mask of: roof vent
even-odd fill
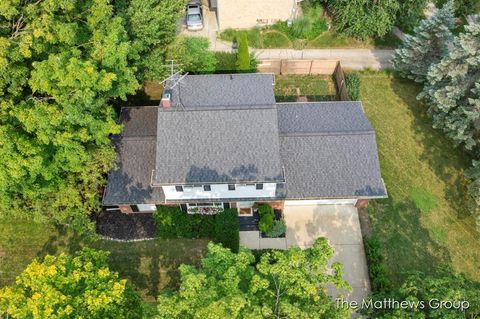
[[[163,108],[167,108],[171,107],[172,101],[172,91],[170,90],[164,90],[161,100],[161,105]]]

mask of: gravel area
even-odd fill
[[[105,211],[98,215],[96,219],[96,223],[97,233],[108,238],[122,240],[138,240],[154,238],[155,236],[155,228],[153,216],[153,213],[139,213],[125,214],[118,211]]]

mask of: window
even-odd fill
[[[175,186],[175,190],[178,192],[183,192],[183,187],[181,186]]]
[[[228,190],[231,191],[235,190],[235,184],[228,184]]]
[[[130,205],[132,212],[139,212],[139,209],[137,205]]]
[[[223,208],[223,203],[189,203],[188,206],[189,208],[194,207],[216,207]]]
[[[211,186],[209,185],[204,185],[203,187],[204,191],[211,191]]]
[[[258,190],[262,190],[263,188],[263,184],[256,184],[256,189]]]

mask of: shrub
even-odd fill
[[[354,73],[348,73],[346,74],[345,83],[350,101],[351,100],[354,101],[358,101],[359,99],[360,92],[361,80],[358,74]]]
[[[177,61],[175,63],[181,64],[183,70],[191,73],[198,74],[212,73],[215,69],[215,64],[216,62],[214,52],[209,50],[209,40],[204,37],[190,37],[180,36],[168,47],[167,54],[167,58]]]
[[[387,273],[387,269],[385,263],[384,264],[383,246],[381,242],[377,236],[372,235],[364,238],[364,242],[369,268],[369,274],[371,281],[372,285],[372,289],[375,293],[388,291],[391,287],[391,283]]]
[[[215,52],[216,65],[215,66],[215,73],[219,74],[232,73],[236,73],[237,71],[236,64],[237,56],[235,53],[225,52]],[[256,71],[257,61],[253,53],[250,56],[250,71],[254,72]]]
[[[225,248],[229,248],[233,252],[237,253],[239,249],[239,235],[240,227],[238,215],[236,209],[225,209],[225,210],[217,214],[215,218],[214,235],[215,241],[222,244]]]
[[[216,61],[215,68],[215,73],[220,73],[218,74],[227,73],[235,73],[236,71],[236,55],[235,53],[225,52],[215,52],[215,57]]]
[[[246,72],[250,70],[250,55],[248,49],[248,43],[247,36],[244,32],[241,37],[239,43],[236,65],[237,70],[240,71]]]
[[[285,234],[287,228],[285,222],[282,220],[275,220],[272,227],[266,234],[267,237],[278,237],[284,234]]]
[[[293,23],[291,27],[288,26],[286,21],[278,22],[273,25],[272,28],[287,35],[291,40],[302,39],[312,40],[328,29],[327,22],[322,16],[323,12],[321,6],[315,5],[316,6],[308,5],[304,5],[304,15],[296,19]]]
[[[272,229],[273,225],[274,215],[274,211],[272,207],[267,204],[257,204],[256,207],[258,210],[260,217],[259,224],[259,228],[261,232],[266,233],[270,231]]]
[[[156,227],[158,237],[163,238],[172,238],[181,237],[190,238],[209,237],[213,237],[215,229],[215,215],[188,214],[182,211],[179,207],[173,206],[159,206],[156,213],[154,215],[154,220]]]

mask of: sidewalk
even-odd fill
[[[273,59],[327,59],[340,60],[343,68],[358,70],[367,68],[376,69],[391,68],[392,66],[390,60],[394,50],[347,49],[307,49],[303,50],[285,49],[252,49],[258,60]]]

